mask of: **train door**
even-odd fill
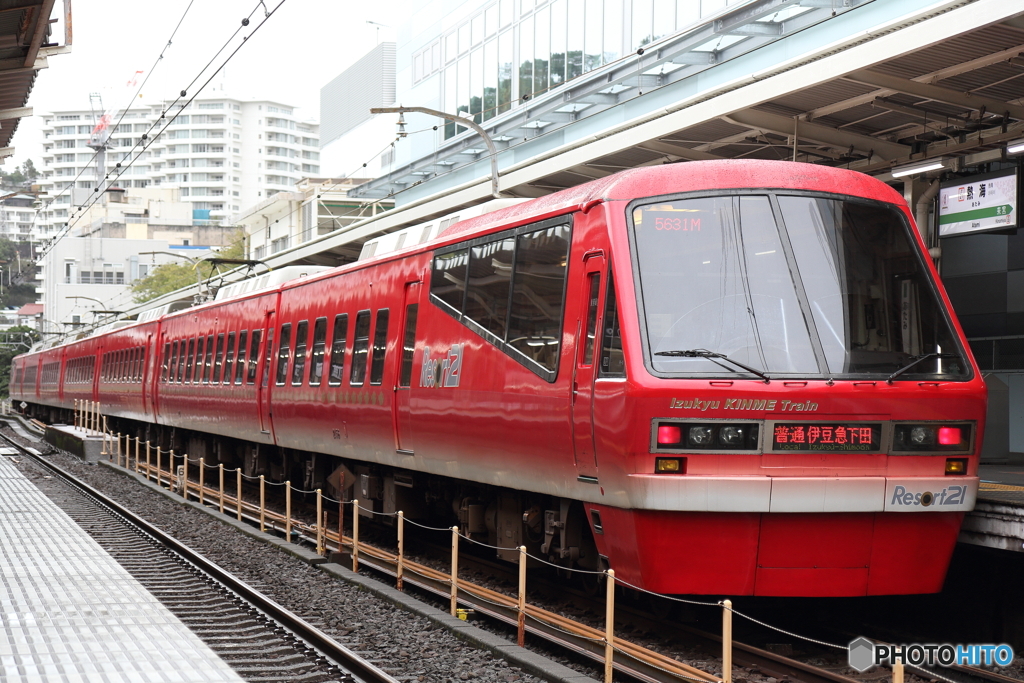
[[[394,391],[394,420],[396,451],[402,454],[413,454],[413,443],[411,431],[411,413],[410,398],[413,373],[419,295],[421,283],[418,281],[405,284],[405,298],[399,336],[400,353],[392,354],[399,364]]]
[[[274,325],[275,311],[267,311],[265,315],[264,348],[262,367],[262,376],[257,379],[257,401],[258,405],[261,431],[265,434],[271,434],[272,428],[271,395],[271,385],[270,379],[274,345]]]
[[[577,328],[578,332],[572,386],[572,414],[575,460],[578,474],[581,478],[597,480],[597,465],[593,429],[593,389],[597,368],[596,351],[598,344],[597,334],[600,329],[599,321],[603,274],[607,271],[606,260],[602,251],[588,253],[584,257],[584,275],[578,295],[582,303]]]

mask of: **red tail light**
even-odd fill
[[[674,425],[660,425],[658,428],[658,444],[677,444],[681,442],[681,427]]]
[[[940,427],[938,430],[938,442],[942,445],[956,445],[961,443],[962,439],[962,435],[961,428],[957,427]]]

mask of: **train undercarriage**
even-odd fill
[[[519,546],[525,546],[529,555],[544,558],[558,567],[599,571],[607,568],[607,559],[599,554],[583,504],[579,501],[465,481],[328,455],[257,443],[191,430],[108,416],[108,431],[136,436],[144,443],[187,456],[193,462],[201,458],[208,467],[223,464],[227,470],[241,469],[246,477],[264,476],[269,483],[291,482],[293,488],[307,491],[322,490],[324,495],[345,501],[358,500],[361,517],[385,526],[395,525],[395,513],[401,510],[406,518],[433,527],[459,526],[462,536],[495,548],[496,558],[513,563],[519,562]],[[28,405],[26,415],[51,423],[74,422],[72,411],[41,405]]]

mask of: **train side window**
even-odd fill
[[[169,361],[169,376],[168,383],[175,383],[177,378],[177,373],[179,350],[179,341],[175,339],[172,343],[171,353]]]
[[[569,224],[563,224],[519,235],[514,268],[512,301],[509,319],[508,344],[546,369],[553,371],[557,366],[559,355],[570,230]]]
[[[137,349],[137,357],[135,369],[135,382],[139,384],[142,380],[143,371],[145,355],[145,347],[139,346]]]
[[[465,310],[465,316],[493,334],[502,341],[506,339],[509,293],[511,285],[514,253],[516,240],[512,237],[494,242],[472,247]]]
[[[381,385],[383,380],[387,342],[387,337],[389,317],[389,309],[381,309],[377,311],[374,335],[371,364],[370,379],[370,385]]]
[[[214,335],[210,334],[206,340],[206,347],[205,360],[203,366],[203,375],[202,380],[204,385],[210,383],[213,366],[213,355]]]
[[[411,378],[413,367],[416,333],[416,329],[418,314],[418,304],[409,304],[406,308],[405,330],[403,335],[401,363],[399,377],[399,386],[407,388],[411,386]]]
[[[296,328],[295,347],[295,357],[291,377],[291,384],[294,386],[301,386],[304,375],[307,349],[308,321],[304,320],[299,322]]]
[[[613,275],[609,271],[604,318],[599,371],[598,377],[625,377],[626,375],[618,315]]]
[[[347,314],[340,314],[335,316],[332,339],[331,352],[331,361],[329,373],[329,386],[337,386],[341,385],[343,377],[344,362],[347,340],[347,328],[348,318]]]
[[[259,361],[259,351],[262,334],[262,329],[254,329],[251,334],[250,350],[246,383],[251,385],[255,383],[257,373],[257,369]]]
[[[248,330],[241,330],[238,334],[238,348],[235,373],[234,384],[239,385],[243,384],[246,366],[248,334]]]
[[[212,375],[210,379],[210,384],[219,384],[223,368],[224,350],[224,345],[225,337],[224,333],[217,334],[216,351]]]
[[[280,386],[285,384],[290,357],[291,329],[291,324],[288,323],[281,326],[280,335],[280,345],[278,355],[276,374],[276,385]]]
[[[594,351],[596,339],[596,331],[601,273],[590,273],[588,277],[589,281],[587,309],[587,318],[585,332],[586,336],[584,345],[583,362],[583,366],[590,366],[593,362]]]
[[[201,336],[197,336],[197,346],[195,358],[195,366],[193,376],[193,384],[199,384],[202,378],[204,367],[205,343],[205,337]]]
[[[312,352],[312,360],[308,382],[309,386],[319,386],[321,383],[323,372],[326,343],[326,337],[327,317],[321,317],[316,319],[314,328]]]
[[[192,380],[194,368],[194,361],[196,342],[196,338],[190,338],[188,341],[188,346],[184,363],[185,369],[184,384],[190,384]]]
[[[468,257],[468,249],[459,250],[436,256],[434,260],[431,281],[431,295],[446,305],[448,310],[458,315],[462,315],[466,285]]]
[[[350,386],[362,386],[365,380],[370,327],[370,310],[358,311],[354,333],[353,355],[350,373]]]
[[[235,353],[235,332],[228,333],[226,353],[223,370],[223,377],[222,384],[226,384],[230,385],[232,381],[232,375]]]
[[[165,342],[163,352],[161,371],[161,383],[167,383],[170,366],[171,346],[171,342]]]
[[[272,366],[274,343],[274,327],[268,327],[266,339],[264,345],[264,368],[261,383],[263,387],[268,386]]]

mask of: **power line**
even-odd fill
[[[112,134],[118,128],[133,104],[151,76],[156,67],[164,57],[166,50],[170,47],[175,36],[192,6],[195,0],[191,0],[185,10],[160,53],[126,108],[122,112],[117,122],[111,130]],[[69,184],[59,193],[48,200],[48,204],[51,205],[58,198],[62,196],[67,190],[75,187],[79,178],[86,169],[90,168],[99,153],[97,150],[86,164]]]
[[[141,144],[142,150],[126,164],[119,162],[115,165],[114,181],[118,180],[167,129],[177,118],[195,99],[247,42],[287,0],[281,0],[273,9],[266,13],[264,20],[257,25],[228,56],[184,104],[178,105],[179,100],[187,95],[187,90],[181,89],[180,93],[152,124],[142,137],[137,139],[132,147],[122,158],[130,157]],[[47,242],[37,262],[48,254],[56,244],[76,226],[81,215],[95,204],[102,195],[99,183],[93,190],[93,196],[87,204],[77,209],[61,231]],[[248,16],[242,19],[241,26],[248,26],[250,18],[259,6],[265,6],[261,0]],[[195,84],[214,61],[216,55],[190,83]],[[221,54],[225,48],[238,34],[241,29],[237,29],[216,54]],[[151,139],[148,134],[166,119],[163,126]],[[179,109],[167,120],[167,113],[177,105]],[[111,171],[104,176],[104,180],[110,180]]]

